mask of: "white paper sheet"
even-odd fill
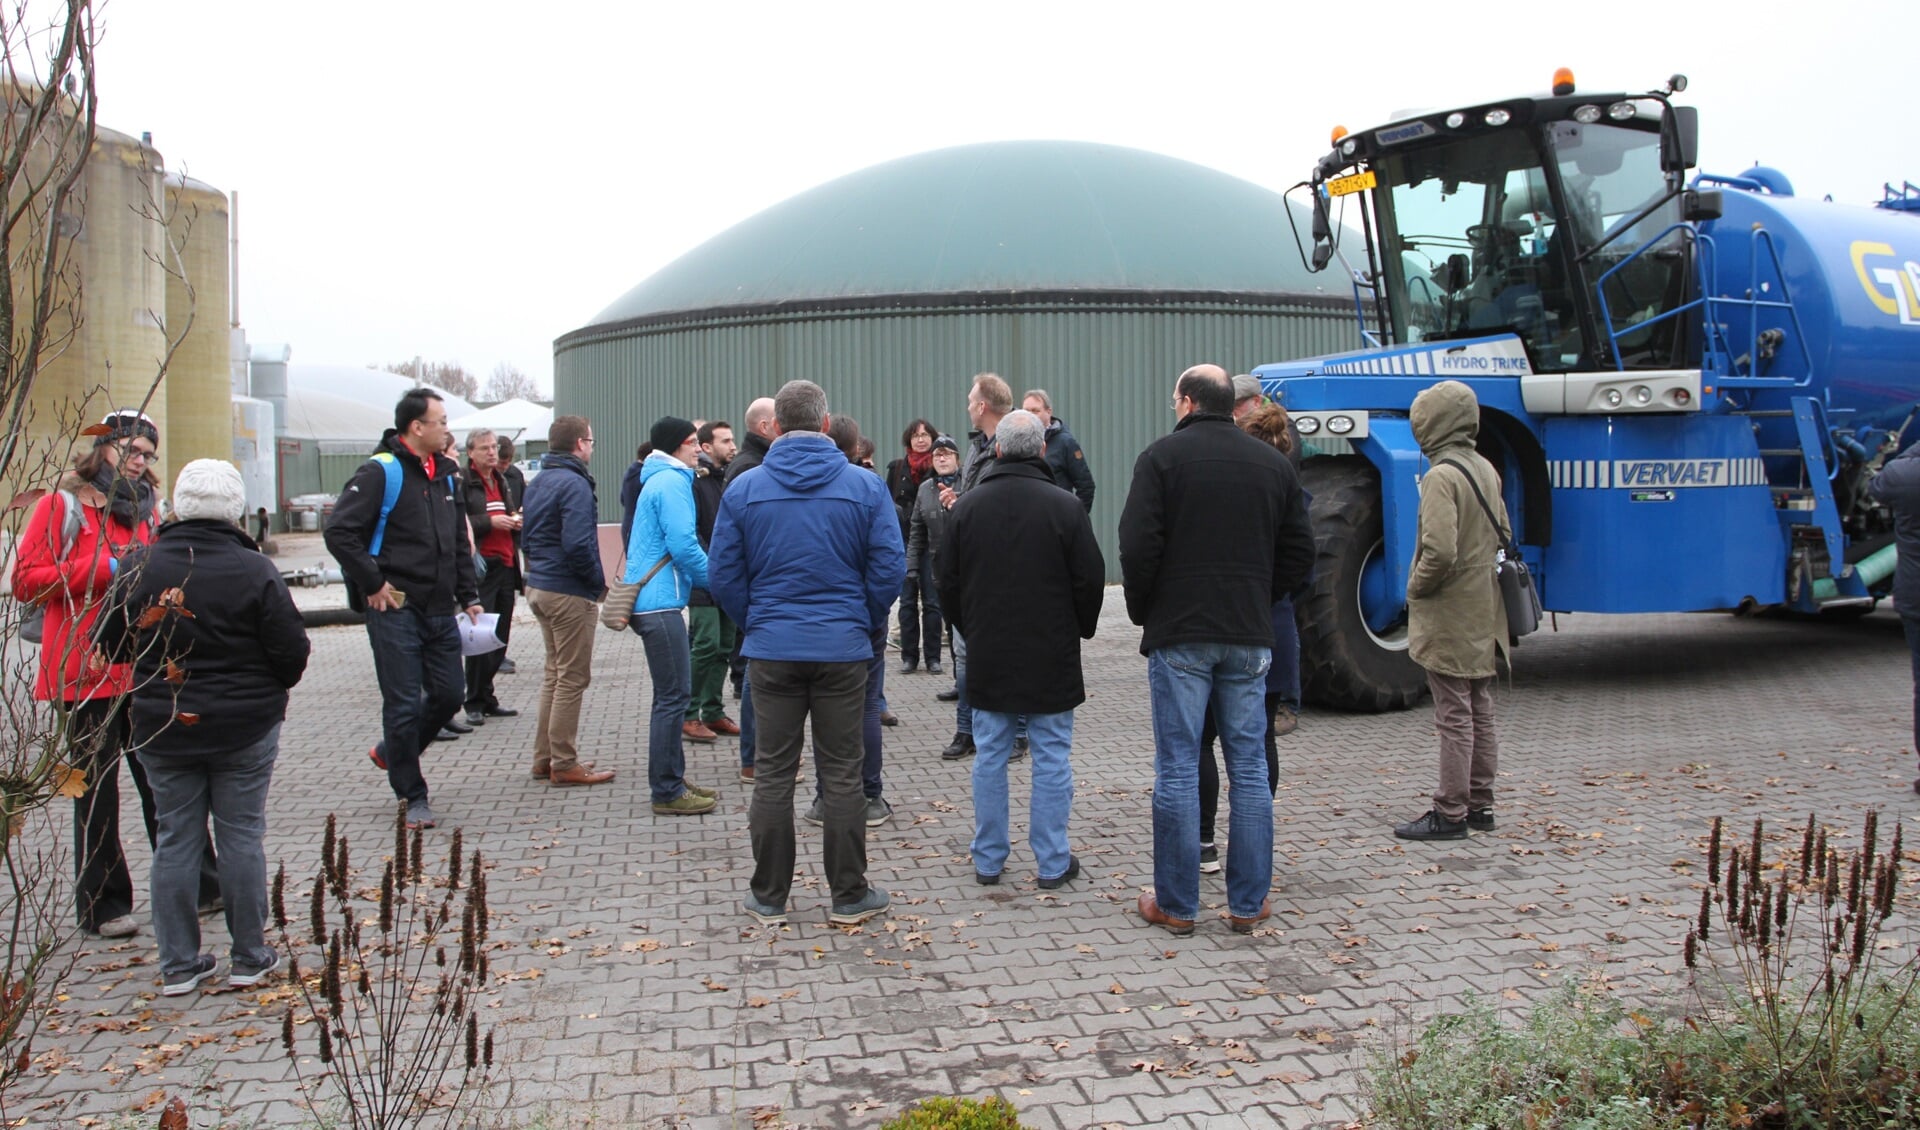
[[[476,621],[463,612],[456,615],[463,657],[474,657],[498,650],[506,646],[497,635],[498,614],[482,613]]]

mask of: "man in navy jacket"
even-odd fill
[[[762,465],[741,475],[723,495],[709,555],[709,589],[725,613],[743,628],[757,727],[757,777],[748,819],[755,869],[745,910],[766,925],[785,922],[795,860],[793,796],[805,723],[811,715],[822,794],[824,864],[833,899],[829,921],[840,926],[861,923],[887,909],[889,894],[866,881],[862,722],[868,662],[904,576],[904,553],[895,509],[880,478],[851,463],[824,434],[829,421],[825,392],[812,382],[797,380],[785,384],[775,398],[775,439]]]
[[[586,467],[595,443],[590,422],[581,416],[559,416],[550,427],[548,452],[542,457],[541,473],[529,483],[523,505],[522,547],[526,560],[527,603],[541,626],[546,664],[538,705],[532,774],[557,786],[594,785],[611,780],[615,774],[578,761],[577,734],[581,701],[590,682],[597,604],[606,591],[598,541],[595,484]]]

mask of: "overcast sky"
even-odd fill
[[[1886,181],[1920,180],[1911,46],[1920,40],[1920,7],[1879,2],[1578,5],[1380,0],[1361,8],[1267,3],[1150,5],[1104,3],[834,4],[497,3],[341,0],[314,6],[239,0],[110,0],[98,59],[102,124],[131,135],[150,130],[169,167],[240,195],[241,318],[253,342],[289,342],[296,361],[362,364],[415,356],[460,361],[483,376],[504,361],[551,385],[553,338],[585,324],[639,280],[733,223],[806,188],[890,158],[957,144],[1020,138],[1075,139],[1131,146],[1188,159],[1280,190],[1304,177],[1336,123],[1360,130],[1403,110],[1544,90],[1556,66],[1572,66],[1583,89],[1649,89],[1677,70],[1692,80],[1684,100],[1701,108],[1702,166],[1733,174],[1757,160],[1788,172],[1799,192],[1870,204]]]

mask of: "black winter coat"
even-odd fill
[[[725,469],[716,465],[703,453],[698,456],[693,487],[696,510],[696,533],[702,549],[709,548],[725,483]],[[691,590],[689,600],[690,606],[710,606],[714,603],[709,590],[695,587]],[[631,534],[629,529],[628,538],[630,544]]]
[[[1104,596],[1104,561],[1087,515],[1074,496],[1058,490],[1043,460],[996,461],[952,508],[937,578],[943,612],[967,642],[967,696],[971,707],[1000,712],[1050,714],[1072,710],[1085,700],[1079,641],[1094,637]]]
[[[1192,413],[1170,434],[1150,444],[1138,458],[1119,526],[1119,546],[1126,604],[1131,622],[1143,626],[1142,654],[1170,645],[1204,643],[1272,647],[1271,606],[1297,590],[1310,576],[1315,551],[1306,502],[1292,465],[1278,450],[1244,433],[1225,415]]]
[[[481,473],[469,463],[461,479],[463,498],[474,548],[477,553],[482,539],[493,531],[487,506],[486,488]],[[507,514],[517,513],[522,509],[524,492],[524,475],[508,475],[505,469],[511,465],[496,466],[495,474],[499,482],[499,489]],[[522,559],[521,530],[512,533],[514,564],[518,569]]]
[[[1895,607],[1902,616],[1920,619],[1920,443],[1915,443],[1888,462],[1869,484],[1870,497],[1890,508],[1894,516],[1897,547],[1897,560],[1893,591]]]
[[[738,452],[726,469],[723,486],[729,486],[743,473],[761,465],[771,447],[771,441],[754,432],[747,431],[740,433],[741,441]]]
[[[261,740],[286,714],[289,689],[301,680],[311,652],[306,630],[276,567],[247,535],[225,521],[195,519],[163,525],[152,545],[130,555],[118,574],[111,599],[95,625],[95,639],[112,660],[133,662],[134,682],[130,708],[133,743],[141,756],[206,755],[236,752]]]
[[[387,522],[381,552],[377,557],[368,554],[386,489],[386,471],[371,458],[357,469],[340,494],[324,533],[325,546],[363,598],[389,583],[406,594],[407,603],[433,616],[451,615],[478,602],[477,583],[468,542],[464,504],[448,478],[458,469],[455,461],[436,457],[433,478],[392,428],[387,430],[376,451],[394,454],[402,470],[402,488]]]
[[[1095,481],[1080,444],[1064,422],[1056,418],[1045,430],[1045,460],[1056,484],[1063,489],[1071,491],[1080,499],[1085,509],[1090,512],[1096,493]]]

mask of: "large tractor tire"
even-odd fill
[[[1404,604],[1404,593],[1386,593],[1382,568],[1383,528],[1378,471],[1364,457],[1348,456],[1312,459],[1302,469],[1302,483],[1312,496],[1311,512],[1316,548],[1316,574],[1307,596],[1295,603],[1300,636],[1303,690],[1306,701],[1342,710],[1373,712],[1406,709],[1417,704],[1427,691],[1425,672],[1408,656],[1405,617],[1390,612]]]

